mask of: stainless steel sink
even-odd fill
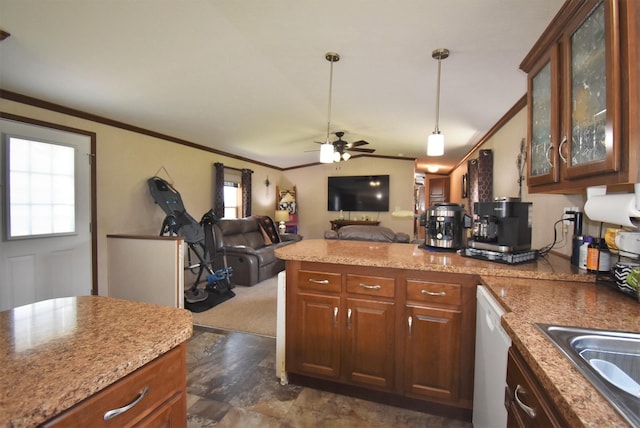
[[[540,331],[547,336],[594,386],[632,426],[640,426],[640,334],[544,324],[536,324]]]

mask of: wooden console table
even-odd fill
[[[375,226],[379,225],[379,221],[352,220],[351,220],[331,220],[331,230],[337,231],[339,229],[344,226],[351,225],[370,225]]]

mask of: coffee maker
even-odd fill
[[[471,217],[465,213],[464,205],[452,203],[437,203],[427,209],[425,224],[425,246],[428,247],[455,250],[462,248],[464,246],[466,235],[465,228],[471,228]]]
[[[492,202],[478,202],[474,204],[473,239],[468,242],[468,247],[502,253],[511,253],[527,251],[531,248],[532,229],[531,216],[532,202],[521,202],[519,198],[503,198],[497,198]]]

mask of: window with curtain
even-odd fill
[[[214,163],[214,205],[213,209],[214,213],[217,217],[235,218],[251,216],[251,200],[252,190],[251,182],[253,170],[248,169],[239,169],[230,167],[226,167],[221,163]],[[235,215],[235,217],[230,216]]]
[[[241,188],[240,183],[232,181],[224,181],[224,218],[228,218],[233,219],[240,217],[241,209]]]

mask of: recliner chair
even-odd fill
[[[271,217],[261,216],[252,216],[238,219],[220,219],[214,227],[219,248],[224,247],[225,252],[218,252],[216,256],[220,265],[224,264],[223,255],[226,255],[226,265],[232,267],[233,271],[232,281],[238,285],[250,286],[274,276],[285,268],[285,262],[275,256],[275,249],[302,240],[302,236],[294,234],[279,235]]]

